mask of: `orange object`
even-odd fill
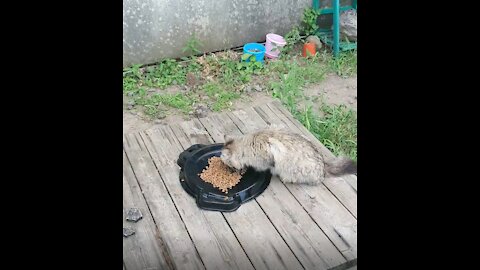
[[[303,57],[312,56],[314,56],[316,53],[316,47],[314,43],[305,43],[303,47],[303,54],[302,52]]]

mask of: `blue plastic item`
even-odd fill
[[[261,45],[263,44],[255,43],[247,43],[249,44],[245,44],[243,48],[243,53],[246,54],[251,54],[255,55],[255,60],[258,62],[264,63],[264,57],[266,50],[265,46]],[[249,58],[245,61],[248,62],[250,61],[250,58]]]

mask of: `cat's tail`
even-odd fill
[[[331,160],[325,162],[325,167],[326,173],[332,176],[341,176],[349,174],[356,174],[357,172],[357,167],[356,162],[349,158],[345,157],[341,157]]]

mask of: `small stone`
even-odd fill
[[[128,91],[127,96],[133,96],[135,94],[133,92],[129,92]]]
[[[255,90],[259,92],[261,92],[263,89],[259,86],[261,85],[256,84],[254,87]]]
[[[195,108],[194,111],[194,115],[197,117],[201,118],[206,117],[209,111],[210,111],[208,107],[207,106],[202,104],[198,104]]]
[[[162,120],[158,119],[157,119],[153,122],[156,124],[161,124],[164,122]]]
[[[244,90],[244,91],[248,93],[252,92],[252,87],[249,85],[245,87]]]
[[[201,99],[203,100],[207,100],[210,98],[207,96],[202,96]]]
[[[350,10],[343,12],[340,16],[339,25],[340,23],[340,35],[342,40],[347,40],[355,42],[357,39],[357,17],[356,10]]]
[[[317,50],[321,49],[322,48],[322,44],[319,38],[317,37],[319,36],[312,36],[314,35],[310,36],[306,38],[306,42],[315,44]]]
[[[194,112],[193,111],[189,111],[188,113],[189,115],[193,115]]]
[[[143,216],[140,210],[136,208],[131,208],[127,210],[126,216],[126,220],[129,221],[137,222],[139,220],[143,218]]]
[[[124,226],[123,231],[123,237],[128,237],[134,234],[135,234],[135,230],[131,228],[127,227],[126,229]]]
[[[133,106],[132,105],[128,105],[127,108],[128,110],[132,110],[133,108]]]
[[[172,83],[173,85],[177,85],[178,84],[176,80],[173,80]]]
[[[192,73],[190,72],[186,74],[186,84],[190,87],[192,87],[196,85],[196,76]]]
[[[154,66],[150,66],[146,68],[145,71],[148,72],[152,72],[156,69],[155,68]]]

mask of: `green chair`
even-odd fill
[[[329,29],[319,29],[316,34],[325,44],[333,49],[334,56],[337,57],[341,51],[353,50],[357,48],[357,42],[346,42],[340,41],[340,12],[352,9],[357,9],[357,0],[352,0],[352,4],[348,6],[340,6],[340,0],[332,0],[332,8],[328,8],[320,9],[320,4],[320,0],[313,0],[313,8],[316,10],[320,10],[320,15],[329,14],[333,14],[333,30]]]

